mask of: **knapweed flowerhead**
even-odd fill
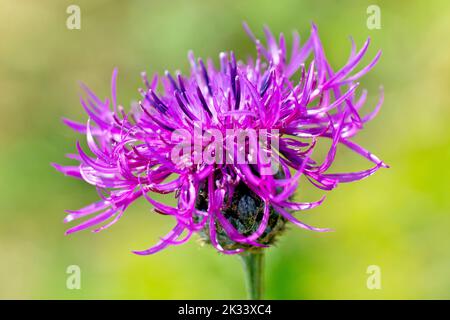
[[[301,46],[298,34],[294,33],[292,47],[288,55],[283,33],[277,40],[265,27],[266,45],[259,41],[244,24],[247,32],[256,45],[256,58],[238,62],[232,52],[220,53],[220,66],[215,66],[211,60],[195,59],[193,54],[189,53],[190,75],[166,72],[164,76],[155,75],[150,79],[143,73],[144,88],[139,90],[142,98],[127,111],[116,101],[116,85],[117,71],[113,71],[111,99],[102,100],[86,87],[81,103],[89,117],[86,123],[63,120],[68,126],[86,136],[89,150],[83,149],[77,142],[77,154],[67,155],[79,164],[72,166],[53,165],[62,173],[86,181],[97,189],[100,196],[98,201],[76,211],[69,210],[65,222],[84,219],[81,223],[69,229],[67,234],[89,228],[97,232],[114,224],[137,198],[145,198],[156,212],[174,220],[174,228],[150,249],[134,252],[142,255],[155,253],[168,246],[185,243],[195,232],[219,251],[228,254],[269,246],[289,222],[312,231],[327,231],[306,224],[294,217],[294,212],[318,207],[324,199],[308,203],[293,202],[292,197],[297,189],[300,177],[304,176],[315,187],[327,191],[334,189],[340,183],[362,180],[387,164],[351,140],[377,113],[382,103],[382,95],[371,113],[361,116],[359,111],[365,103],[367,94],[365,90],[358,94],[359,79],[372,69],[380,57],[380,51],[367,66],[358,67],[369,46],[368,39],[359,51],[353,42],[347,64],[335,71],[328,62],[315,25],[308,40]],[[368,170],[346,173],[328,173],[340,144],[373,163]],[[154,194],[171,194],[176,201],[176,207],[154,200]],[[328,152],[320,159],[312,152],[324,140],[330,140]]]

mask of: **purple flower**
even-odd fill
[[[368,39],[358,52],[354,43],[347,63],[338,71],[333,70],[327,60],[314,24],[309,38],[301,47],[298,34],[294,33],[292,49],[288,57],[283,33],[278,40],[265,27],[266,47],[256,38],[245,24],[247,32],[256,45],[257,57],[246,62],[236,61],[233,52],[220,54],[220,67],[215,67],[211,60],[204,61],[189,54],[191,72],[189,76],[166,74],[149,79],[143,74],[145,89],[139,89],[143,99],[128,112],[116,101],[116,87],[117,69],[112,74],[111,99],[102,100],[86,87],[81,103],[89,117],[86,124],[63,120],[69,127],[86,135],[89,154],[77,143],[77,154],[67,155],[79,163],[75,166],[54,165],[61,173],[81,179],[98,189],[100,200],[76,211],[69,210],[65,222],[86,218],[83,222],[68,230],[67,234],[95,226],[95,233],[115,223],[136,199],[143,197],[152,205],[157,213],[170,216],[176,221],[173,229],[154,246],[137,254],[152,254],[170,245],[185,243],[193,233],[199,233],[218,250],[225,253],[237,253],[252,247],[265,247],[272,243],[274,232],[279,233],[287,221],[307,230],[327,231],[304,224],[293,216],[293,212],[313,208],[321,204],[324,198],[316,202],[300,203],[290,201],[303,174],[318,189],[332,190],[341,182],[352,182],[370,176],[381,167],[388,167],[379,158],[350,140],[366,123],[375,117],[383,101],[383,95],[371,113],[361,117],[359,110],[365,103],[367,91],[357,95],[358,80],[376,64],[382,52],[377,54],[369,64],[354,72],[370,45]],[[346,173],[327,173],[335,158],[337,145],[343,145],[375,164],[365,171]],[[265,144],[259,143],[251,149],[249,139],[241,147],[238,139],[230,139],[229,130],[264,132],[268,138]],[[324,159],[313,159],[313,150],[324,138],[331,140],[331,145]],[[154,200],[150,193],[173,194],[177,202],[176,208]],[[195,138],[197,131],[201,134],[215,132],[215,141]],[[223,161],[207,161],[198,155],[207,152]],[[179,156],[179,146],[195,151]],[[268,165],[262,159],[268,155],[275,160]],[[243,154],[244,161],[236,161],[236,154]]]

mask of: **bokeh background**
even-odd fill
[[[138,202],[130,208],[119,223],[97,235],[88,231],[64,237],[63,209],[76,209],[96,199],[96,192],[85,183],[64,177],[49,166],[50,162],[69,163],[62,155],[74,151],[77,135],[61,124],[62,115],[80,121],[87,120],[78,102],[78,81],[84,81],[102,97],[109,95],[110,74],[115,66],[119,68],[119,100],[124,106],[139,98],[140,71],[163,73],[165,69],[188,71],[186,52],[192,48],[197,56],[217,58],[219,51],[234,50],[241,60],[254,53],[253,46],[244,33],[240,23],[245,19],[260,38],[263,24],[269,25],[275,33],[283,32],[288,35],[296,28],[304,39],[309,35],[310,21],[316,21],[329,59],[336,69],[345,62],[350,48],[349,35],[353,36],[360,47],[367,36],[373,39],[366,62],[380,49],[384,51],[380,64],[361,82],[371,96],[366,112],[376,102],[379,84],[385,87],[385,103],[378,117],[356,139],[391,165],[391,169],[378,171],[374,176],[360,182],[340,186],[328,196],[323,206],[297,215],[312,225],[335,228],[333,233],[319,234],[293,228],[267,253],[266,298],[279,299],[450,299],[450,293],[450,94],[450,3],[446,1],[272,1],[176,1],[66,1],[0,0],[0,298],[51,299],[99,298],[176,299],[245,299],[244,281],[240,263],[236,257],[220,255],[208,247],[201,247],[194,240],[183,246],[170,248],[154,256],[140,257],[129,253],[133,249],[143,249],[153,244],[172,227],[172,219],[153,214],[146,203]],[[366,169],[370,164],[341,149],[335,170]],[[66,9],[71,3],[81,7],[81,30],[68,30]],[[366,9],[372,3],[381,7],[381,30],[368,30]],[[366,286],[368,265],[381,267],[382,290],[369,290]],[[66,269],[70,264],[81,267],[81,290],[68,290]],[[319,194],[303,184],[298,191],[298,200],[315,200]]]

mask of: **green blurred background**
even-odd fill
[[[240,261],[234,256],[221,256],[209,247],[202,247],[194,240],[183,246],[170,248],[156,255],[141,257],[129,253],[133,249],[143,249],[153,244],[173,226],[171,219],[152,214],[148,205],[141,201],[130,207],[119,223],[97,235],[88,231],[64,237],[63,210],[78,208],[98,198],[95,190],[85,183],[64,177],[49,166],[49,162],[70,163],[62,155],[74,151],[75,140],[81,138],[60,123],[63,116],[82,121],[87,120],[78,102],[78,81],[83,81],[102,97],[108,96],[112,68],[119,67],[119,101],[125,105],[138,98],[141,71],[162,73],[166,69],[188,71],[186,52],[192,48],[197,56],[217,58],[219,52],[233,49],[241,59],[254,54],[254,47],[242,30],[241,23],[245,19],[260,38],[263,24],[268,24],[275,33],[283,32],[288,36],[296,28],[304,39],[309,35],[310,21],[316,21],[330,62],[336,69],[345,62],[350,48],[349,35],[353,35],[359,47],[368,35],[373,39],[366,62],[380,49],[384,51],[380,64],[361,82],[371,96],[366,112],[375,103],[379,84],[385,87],[385,103],[379,115],[356,139],[391,165],[391,169],[381,170],[367,180],[338,187],[318,209],[296,215],[312,225],[335,228],[335,232],[321,235],[292,227],[273,249],[267,250],[266,297],[277,299],[410,299],[450,298],[450,200],[449,196],[450,126],[450,3],[446,1],[177,1],[64,1],[0,0],[0,90],[1,94],[0,163],[0,298],[28,298],[61,299],[84,298],[193,299],[246,298]],[[366,169],[370,164],[341,149],[335,170]],[[367,8],[372,3],[381,7],[381,30],[369,30],[366,26]],[[368,265],[381,266],[382,290],[369,290],[366,286]],[[66,7],[75,3],[81,7],[81,30],[68,30]],[[68,290],[66,269],[70,264],[81,267],[81,290]],[[315,200],[319,194],[303,184],[298,193],[299,200]]]

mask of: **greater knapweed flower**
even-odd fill
[[[172,230],[149,249],[134,252],[141,255],[153,254],[169,246],[185,243],[195,233],[222,253],[231,254],[240,253],[244,256],[270,246],[288,222],[312,231],[327,231],[306,224],[294,217],[293,212],[315,208],[323,202],[323,198],[315,202],[305,203],[293,202],[292,197],[297,189],[300,177],[304,175],[314,187],[327,191],[334,189],[339,183],[360,180],[369,176],[386,164],[350,139],[377,113],[382,103],[382,94],[372,113],[361,117],[359,110],[365,104],[367,91],[357,94],[358,81],[378,62],[380,51],[370,63],[354,71],[368,49],[368,39],[359,51],[353,42],[349,58],[343,67],[335,71],[328,62],[314,24],[308,40],[301,46],[298,34],[294,33],[291,52],[288,56],[283,34],[277,39],[265,27],[266,45],[261,44],[245,24],[245,29],[256,45],[256,58],[238,62],[232,52],[220,54],[220,66],[216,67],[211,60],[204,61],[189,53],[190,75],[166,73],[149,79],[143,74],[145,88],[139,90],[143,99],[126,111],[116,100],[116,85],[117,71],[113,71],[111,99],[102,100],[86,87],[81,103],[88,115],[87,124],[64,120],[69,127],[86,135],[89,153],[77,143],[78,154],[68,156],[79,163],[74,166],[54,166],[63,173],[83,180],[98,189],[100,200],[79,210],[68,212],[65,222],[87,218],[83,222],[68,230],[68,234],[95,226],[95,233],[114,224],[137,198],[143,197],[152,205],[157,213],[171,217],[175,224]],[[375,164],[365,171],[345,173],[328,173],[335,158],[338,145],[343,145]],[[178,204],[174,207],[154,200],[152,193],[172,194]],[[332,141],[327,154],[320,159],[312,153],[324,138]],[[255,276],[255,268],[248,270]]]

